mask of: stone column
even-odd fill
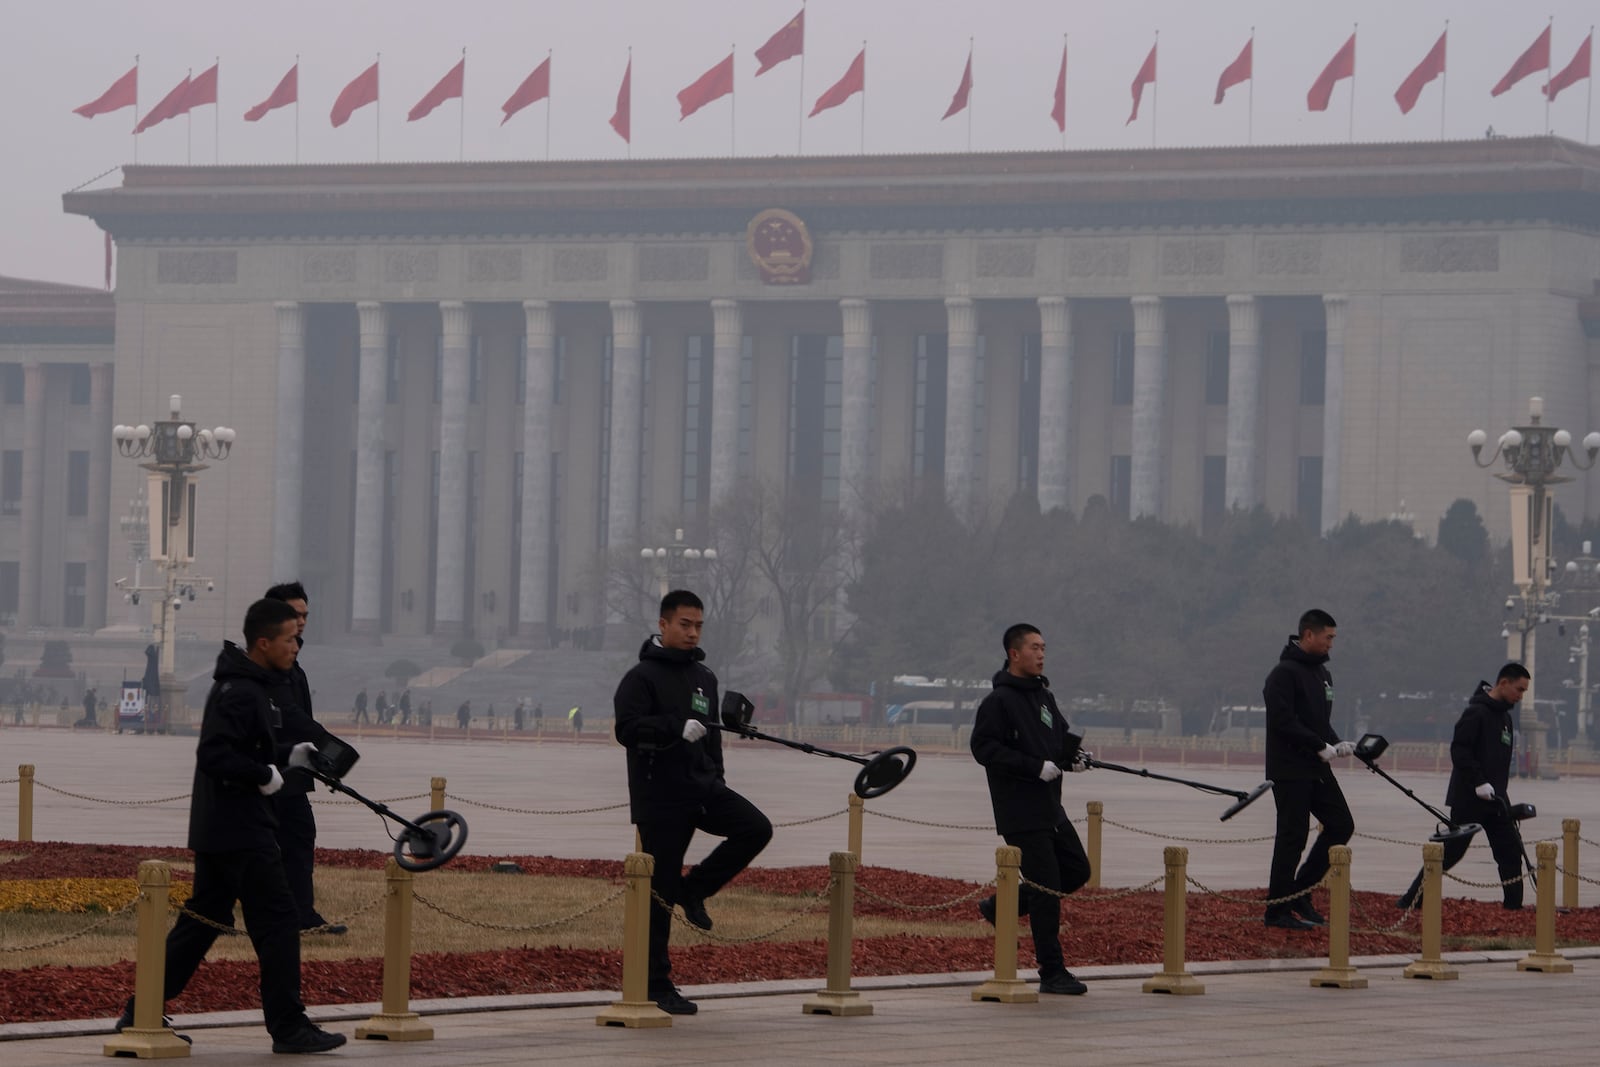
[[[1066,297],[1048,296],[1038,298],[1041,327],[1039,374],[1039,398],[1037,497],[1041,511],[1070,507],[1070,418],[1072,362],[1071,305]]]
[[[612,314],[612,352],[611,369],[608,545],[613,548],[630,546],[638,537],[638,507],[640,484],[640,462],[643,354],[639,307],[633,300],[615,300],[610,303]]]
[[[303,456],[306,361],[303,306],[297,302],[279,302],[275,304],[278,332],[278,362],[273,510],[272,561],[272,582],[299,580],[301,552]]]
[[[714,329],[712,374],[709,497],[712,508],[723,504],[737,483],[740,368],[743,343],[742,308],[736,300],[716,299],[711,301]]]
[[[519,634],[537,647],[543,646],[549,621],[547,617],[550,541],[552,420],[554,393],[554,346],[551,309],[547,301],[524,301],[526,357],[522,445],[523,450],[520,558]]]
[[[1340,488],[1341,462],[1344,342],[1347,296],[1343,294],[1329,294],[1324,296],[1326,346],[1325,361],[1321,526],[1325,534],[1342,520]]]
[[[467,429],[469,391],[470,317],[465,303],[458,301],[440,302],[442,333],[442,378],[439,433],[439,500],[437,520],[437,554],[435,584],[434,631],[436,635],[457,635],[463,631],[468,492]]]
[[[98,363],[90,365],[90,422],[92,429],[89,453],[88,504],[88,525],[89,545],[86,572],[86,625],[93,630],[106,626],[106,609],[109,592],[108,559],[110,535],[110,506],[111,440],[105,429],[112,421],[112,405],[113,363]]]
[[[387,363],[387,320],[385,304],[366,301],[357,303],[359,326],[359,381],[356,418],[356,478],[353,523],[352,608],[352,633],[376,635],[380,628],[382,570],[384,465],[384,423]]]
[[[846,514],[858,518],[866,512],[870,492],[869,445],[871,398],[871,358],[873,338],[872,305],[865,299],[847,298],[840,301],[842,320],[843,352],[840,439],[840,503]]]
[[[944,481],[946,499],[963,519],[973,499],[974,463],[974,421],[976,378],[976,306],[971,298],[946,298],[947,333],[946,425]]]
[[[1160,518],[1162,514],[1166,410],[1167,356],[1162,299],[1156,296],[1135,296],[1132,300],[1135,327],[1130,508],[1130,517],[1150,516]]]
[[[20,509],[21,533],[18,628],[42,625],[40,599],[43,526],[42,522],[46,368],[42,363],[26,363],[24,367],[22,473]]]
[[[1258,505],[1260,390],[1262,363],[1259,332],[1261,307],[1254,295],[1231,295],[1226,298],[1229,317],[1229,344],[1225,500],[1229,508],[1251,509]]]

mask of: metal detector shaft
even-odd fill
[[[869,762],[868,757],[844,753],[824,748],[808,743],[778,737],[750,728],[733,728],[713,723],[705,725],[739,736],[767,741],[810,754],[819,754],[835,758],[847,760],[863,765]]]
[[[1104,769],[1150,779],[1160,780],[1188,786],[1195,789],[1218,795],[1232,796],[1237,800],[1242,800],[1249,794],[1245,791],[1233,789],[1157,773],[1142,768],[1136,769],[1117,764],[1105,762],[1088,756],[1080,756],[1080,761],[1091,768]]]
[[[1420,798],[1410,789],[1406,787],[1377,765],[1374,760],[1362,760],[1372,772],[1379,775],[1416,802],[1433,816],[1437,821],[1453,828],[1459,825],[1439,810]]]
[[[397,814],[391,809],[380,802],[374,801],[346,786],[338,779],[310,770],[308,773],[328,787],[331,791],[348,795],[381,816],[388,818],[419,834],[427,834],[427,831],[415,823]]]

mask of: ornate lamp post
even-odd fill
[[[1529,401],[1529,423],[1506,430],[1497,440],[1495,450],[1486,460],[1481,456],[1488,439],[1484,430],[1474,429],[1467,438],[1477,467],[1488,469],[1501,457],[1506,469],[1495,476],[1510,484],[1513,575],[1521,600],[1521,618],[1502,631],[1508,638],[1508,656],[1519,659],[1534,674],[1537,624],[1548,621],[1555,597],[1549,590],[1554,565],[1549,546],[1553,503],[1547,487],[1572,480],[1556,473],[1564,460],[1585,471],[1591,468],[1600,449],[1600,432],[1591,432],[1582,440],[1586,461],[1573,451],[1570,432],[1543,424],[1543,400],[1536,396]],[[1534,697],[1537,674],[1522,704],[1520,719],[1528,749],[1542,763],[1546,742]]]
[[[664,598],[673,584],[673,578],[685,575],[702,561],[711,562],[716,560],[717,554],[714,548],[700,548],[683,545],[684,530],[679,528],[674,531],[674,541],[669,546],[645,547],[640,551],[641,559],[655,566],[659,582],[660,596]]]
[[[158,593],[151,609],[153,626],[160,653],[160,682],[165,700],[173,708],[181,701],[175,671],[176,615],[185,600],[194,601],[198,585],[213,591],[214,579],[189,574],[194,559],[196,499],[192,476],[209,466],[201,460],[225,460],[237,436],[231,428],[197,429],[194,423],[181,419],[181,396],[171,395],[169,417],[152,425],[118,425],[113,428],[113,439],[122,457],[148,460],[139,465],[149,473],[147,481],[148,498],[156,507],[144,507],[147,523],[144,540],[135,542],[136,552],[157,564],[162,574],[158,584],[141,586],[138,571],[131,587],[119,580],[131,603],[137,604],[141,593]],[[123,531],[128,534],[136,516],[123,519]]]
[[[141,485],[129,502],[127,512],[120,518],[120,528],[123,536],[129,543],[134,558],[134,574],[131,588],[127,588],[125,581],[119,579],[116,585],[124,590],[124,599],[129,605],[129,625],[136,631],[140,629],[138,618],[142,572],[142,566],[149,544],[149,515],[145,487]]]

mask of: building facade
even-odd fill
[[[605,550],[658,542],[675,527],[703,530],[709,508],[749,477],[848,511],[905,487],[939,487],[962,512],[1000,507],[1019,491],[1075,511],[1097,495],[1125,514],[1204,526],[1232,507],[1264,507],[1326,530],[1349,514],[1378,519],[1408,509],[1426,534],[1456,497],[1474,498],[1496,536],[1507,528],[1504,490],[1468,460],[1466,432],[1523,421],[1530,395],[1545,396],[1547,420],[1582,434],[1597,422],[1593,302],[1600,265],[1600,151],[1553,138],[1451,143],[889,157],[282,167],[126,167],[121,187],[67,195],[66,210],[90,217],[117,239],[113,416],[105,424],[161,418],[168,393],[182,393],[185,416],[238,430],[232,458],[200,476],[198,565],[219,576],[219,595],[193,607],[225,627],[270,580],[305,579],[326,634],[476,636],[488,643],[533,643],[605,621],[595,561]],[[1582,480],[1559,490],[1568,515],[1594,514],[1599,503]],[[101,497],[122,499],[137,485],[134,464],[121,463]],[[91,600],[110,598],[103,567],[89,578]]]

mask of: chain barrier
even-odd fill
[[[246,932],[230,924],[225,924],[198,913],[190,909],[185,905],[172,901],[169,907],[169,912],[174,912],[182,916],[186,916],[197,923],[217,931],[221,934],[227,936],[243,936]]]
[[[311,934],[327,932],[329,928],[340,925],[349,926],[355,918],[377,907],[384,899],[384,895],[380,893],[357,907],[346,916],[326,922],[320,926],[301,929],[301,934]]]
[[[1356,831],[1352,835],[1359,838],[1413,848],[1420,848],[1422,843]]]
[[[1303,890],[1277,898],[1250,898],[1234,896],[1217,891],[1205,885],[1192,876],[1186,874],[1185,878],[1188,883],[1206,894],[1228,902],[1270,907],[1292,903],[1302,898],[1308,898],[1313,891],[1325,884],[1325,880]]]
[[[1501,888],[1525,881],[1529,876],[1531,872],[1524,872],[1512,878],[1503,880],[1482,882],[1470,880],[1456,875],[1448,871],[1443,871],[1443,877],[1467,886],[1484,889]]]
[[[1600,847],[1600,841],[1595,841],[1579,835],[1578,840],[1585,844],[1596,847]],[[15,782],[15,779],[10,780]]]
[[[786,822],[774,823],[773,828],[790,828],[828,820],[847,814],[849,809],[847,808],[819,816]]]
[[[35,944],[0,947],[0,952],[9,953],[20,953],[50,949],[88,935],[132,911],[138,905],[140,897],[137,895],[119,910],[111,912],[82,929]]]
[[[431,797],[431,792],[421,792],[414,794],[389,798],[381,798],[375,802],[382,804],[393,804]],[[347,805],[360,805],[359,801],[350,799],[331,796],[319,799],[320,803]]]
[[[971,825],[944,823],[923,820],[881,812],[868,808],[863,809],[868,814],[896,821],[927,827],[965,831],[981,831],[994,832],[993,824]]]
[[[1568,872],[1558,864],[1555,868],[1556,872],[1564,876],[1569,875],[1578,878],[1579,881],[1595,885],[1600,885],[1600,879],[1584,876],[1576,872]]]
[[[1122,890],[1097,892],[1091,898],[1095,900],[1112,900],[1130,896],[1150,890],[1163,881],[1165,876],[1159,875],[1140,885]],[[1023,876],[1019,876],[1019,885],[1065,900],[1071,894],[1038,884]]]
[[[995,887],[995,882],[992,880],[960,896],[947,901],[929,905],[915,905],[880,895],[864,887],[860,882],[859,877],[855,888],[858,894],[884,905],[915,912],[932,912],[950,909],[975,899],[980,895]]]
[[[68,797],[85,801],[120,806],[147,806],[171,803],[192,798],[192,793],[187,793],[168,797],[145,800],[126,800],[110,799],[81,794],[58,788],[36,779],[36,785],[51,792]]]
[[[720,935],[695,925],[677,911],[655,890],[651,889],[652,898],[657,906],[667,909],[674,921],[705,938],[727,944],[744,944],[767,940],[790,929],[815,911],[820,904],[827,901],[837,880],[830,877],[829,882],[808,904],[784,922],[769,930],[749,936],[730,936]]]
[[[14,784],[18,783],[21,779],[13,777],[14,778],[8,778],[0,779],[0,785]]]
[[[515,814],[541,816],[557,816],[590,814],[618,810],[629,807],[629,801],[604,806],[576,809],[546,810],[521,808],[479,801],[447,793],[447,799],[466,805]],[[425,793],[420,796],[430,795]]]
[[[1202,838],[1173,835],[1147,830],[1118,822],[1102,816],[1102,823],[1116,828],[1165,840],[1209,844],[1231,844],[1256,843],[1275,840],[1275,835],[1265,835],[1253,837],[1223,838]]]
[[[1365,909],[1356,895],[1352,892],[1350,899],[1356,911],[1360,914],[1362,921],[1372,924],[1367,928],[1352,928],[1351,933],[1397,936],[1420,939],[1421,932],[1403,931],[1398,928],[1411,920],[1415,916],[1420,918],[1420,911],[1422,892],[1415,893],[1409,906],[1403,910],[1399,919],[1386,926],[1374,921]]]
[[[413,890],[413,896],[415,900],[431,910],[462,924],[478,928],[505,932],[528,933],[555,928],[588,916],[620,898],[626,891],[626,885],[618,888],[611,894],[572,914],[551,920],[528,924],[502,924],[472,919],[449,910]]]

